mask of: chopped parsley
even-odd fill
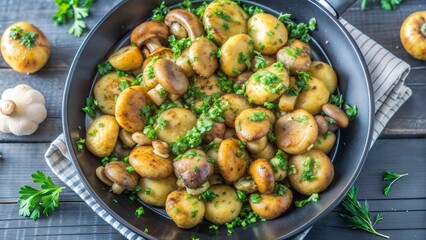
[[[292,119],[295,120],[297,122],[301,123],[301,126],[304,127],[308,124],[308,117],[307,115],[303,115],[299,117]]]
[[[112,65],[108,62],[110,61],[103,61],[98,64],[97,65],[97,69],[99,74],[101,75],[105,75],[111,72],[112,70],[113,72],[113,68]]]
[[[304,169],[301,175],[301,179],[304,181],[307,181],[312,180],[317,178],[317,175],[315,175],[314,170],[317,169],[319,162],[310,157],[307,157],[307,158],[303,164],[304,168]]]
[[[237,196],[238,200],[242,202],[246,202],[248,200],[247,195],[244,191],[238,190],[237,191]]]
[[[258,69],[262,69],[266,68],[267,64],[267,62],[263,55],[259,52],[258,51],[254,51],[255,57],[254,55],[255,63],[255,67]]]
[[[251,194],[250,196],[250,200],[254,203],[259,203],[262,199],[260,195],[258,194]]]
[[[205,202],[212,202],[215,198],[219,196],[220,195],[215,194],[210,188],[205,191],[205,192],[200,195],[198,199],[201,200],[203,200]]]
[[[357,105],[354,105],[352,108],[349,104],[345,104],[345,112],[349,119],[351,121],[355,119],[358,113],[358,109]]]
[[[129,173],[131,173],[135,172],[135,169],[131,166],[127,166],[126,169]]]
[[[275,94],[279,94],[285,87],[285,86],[281,81],[281,79],[271,72],[267,72],[259,73],[261,72],[257,72],[252,75],[256,83],[259,83],[263,85],[266,90],[271,92]]]
[[[226,22],[230,22],[231,18],[230,16],[223,11],[221,10],[215,10],[214,13],[215,16],[217,16],[222,19],[226,21]]]
[[[282,196],[287,193],[287,191],[283,185],[279,183],[275,183],[274,188],[272,193],[276,196]]]
[[[170,10],[169,9],[165,4],[165,2],[163,1],[160,6],[156,8],[152,11],[153,15],[152,20],[156,21],[160,21],[160,22],[164,21],[165,16],[169,13]]]
[[[37,33],[31,32],[23,32],[23,29],[19,26],[13,27],[10,31],[9,37],[13,39],[14,40],[18,40],[18,41],[21,45],[25,45],[27,49],[32,49],[33,45],[37,45],[36,38],[40,37],[39,36]]]
[[[168,42],[170,43],[170,47],[175,57],[179,57],[185,49],[190,47],[192,43],[190,39],[191,38],[182,38],[178,40],[174,35],[170,35],[168,38]]]
[[[198,209],[194,209],[196,210],[191,211],[191,217],[194,218],[196,217],[198,213]]]
[[[251,121],[255,121],[255,122],[264,120],[266,117],[266,113],[264,112],[254,112],[248,119]]]
[[[92,118],[95,118],[96,115],[95,110],[98,104],[97,100],[92,97],[88,97],[85,102],[86,104],[84,108],[82,108],[83,113],[84,112]]]
[[[148,195],[152,194],[151,193],[151,188],[146,188],[145,190],[145,194]]]
[[[303,50],[297,47],[296,48],[288,47],[285,49],[287,54],[294,60],[298,58],[303,52]]]
[[[297,201],[295,201],[294,205],[299,208],[302,207],[308,203],[313,202],[317,202],[319,199],[319,194],[317,193],[313,193],[308,199]]]
[[[316,28],[316,20],[315,18],[311,18],[308,23],[309,24],[301,23],[297,24],[293,22],[290,20],[291,14],[284,14],[280,13],[278,19],[283,22],[287,29],[288,33],[288,37],[289,41],[291,41],[295,39],[299,39],[305,42],[309,42],[311,38],[310,34],[309,36],[309,31],[314,31]]]
[[[143,207],[142,206],[140,207],[137,209],[136,208],[135,215],[139,217],[143,215],[145,212]]]
[[[81,138],[80,139],[76,141],[78,151],[81,151],[83,148],[85,143],[85,139]]]
[[[278,172],[278,170],[282,170],[283,171],[287,170],[288,166],[288,163],[283,151],[282,150],[278,150],[275,156],[270,162],[272,168],[274,172]]]
[[[125,80],[121,80],[120,85],[119,83],[119,88],[122,92],[123,91],[127,88],[129,87],[129,83]]]
[[[328,102],[331,104],[333,104],[339,107],[344,103],[344,100],[342,94],[334,94],[332,95],[331,95]]]

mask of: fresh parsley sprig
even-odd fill
[[[84,19],[88,17],[90,13],[90,8],[95,0],[86,0],[83,4],[81,0],[54,0],[57,6],[57,10],[56,14],[51,19],[58,25],[62,25],[67,23],[70,21],[74,21],[68,32],[72,35],[79,37],[82,35],[87,26]]]
[[[10,30],[9,37],[14,40],[18,40],[18,41],[21,45],[25,45],[28,49],[32,49],[33,45],[37,45],[36,38],[40,37],[39,36],[37,33],[31,32],[24,32],[22,28],[20,26],[16,26]]]
[[[386,181],[392,181],[388,184],[387,184],[383,191],[383,194],[387,197],[389,194],[391,188],[393,184],[401,178],[405,176],[408,176],[408,173],[403,174],[399,174],[388,171],[384,171],[386,172],[383,172],[383,180]]]
[[[19,192],[20,196],[18,203],[20,207],[19,211],[19,215],[29,217],[34,220],[40,218],[41,214],[48,216],[48,214],[54,212],[58,206],[59,202],[59,196],[62,191],[66,187],[61,187],[54,184],[51,178],[47,176],[41,171],[37,171],[31,175],[34,183],[41,183],[41,189],[36,189],[30,186],[26,185],[20,188]]]
[[[397,6],[403,2],[403,0],[380,0],[380,5],[383,10],[390,11],[395,10]],[[367,4],[367,0],[362,0],[361,5],[361,10],[364,11]]]
[[[358,190],[358,186],[354,186],[349,190],[348,194],[342,204],[343,207],[349,214],[340,213],[340,216],[351,224],[348,226],[354,229],[360,229],[381,237],[389,239],[389,236],[382,234],[378,232],[374,229],[375,224],[383,219],[382,215],[378,214],[373,223],[371,220],[371,214],[368,208],[369,206],[366,200],[363,206],[356,198]]]

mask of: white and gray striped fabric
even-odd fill
[[[351,34],[359,46],[364,56],[371,74],[373,85],[375,100],[375,113],[376,111],[373,141],[375,141],[386,125],[389,120],[405,101],[411,96],[412,92],[408,87],[404,86],[404,82],[410,70],[410,66],[406,63],[392,54],[377,43],[351,25],[343,19],[340,19],[342,23]],[[103,209],[99,205],[84,187],[78,174],[69,157],[65,143],[64,136],[61,134],[51,145],[45,155],[46,162],[55,174],[69,187],[73,190],[102,218],[128,239],[143,239],[117,221]],[[302,240],[309,230],[309,229],[295,238],[298,240]]]

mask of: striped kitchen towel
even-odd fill
[[[364,34],[355,28],[343,19],[340,19],[342,23],[351,34],[359,46],[367,62],[373,84],[375,100],[375,125],[374,129],[373,144],[384,128],[389,120],[405,101],[411,96],[412,92],[408,87],[404,86],[404,82],[410,70],[410,66]],[[55,174],[68,186],[73,190],[102,218],[128,239],[142,239],[142,238],[121,224],[104,210],[94,199],[85,188],[78,174],[69,157],[63,134],[61,134],[51,145],[45,154],[46,162]],[[309,229],[295,238],[300,240],[305,237]]]

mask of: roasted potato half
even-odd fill
[[[103,115],[93,121],[87,130],[86,135],[86,139],[85,143],[88,150],[93,154],[98,157],[103,157],[108,156],[114,151],[114,147],[117,141],[119,133],[119,126],[117,122],[113,116]]]

